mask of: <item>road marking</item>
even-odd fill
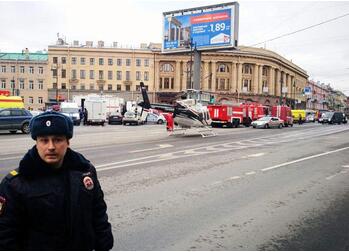
[[[217,185],[222,184],[222,181],[218,181],[214,182],[210,185],[212,186],[216,186]]]
[[[226,179],[227,181],[240,179],[242,177],[238,176],[234,176],[232,177],[228,177],[230,178]]]
[[[149,151],[162,149],[167,148],[173,147],[173,145],[169,144],[162,144],[158,145],[159,147],[145,149],[139,150],[131,151],[128,153],[136,153]]]
[[[273,166],[262,169],[261,170],[262,172],[271,170],[285,166],[296,163],[311,159],[319,157],[342,151],[349,149],[349,147],[346,147],[335,150],[326,152],[314,155],[303,158],[288,162]]]
[[[252,172],[248,172],[244,174],[248,176],[251,175],[255,175],[257,173],[253,171]]]
[[[15,159],[22,158],[24,155],[20,156],[18,156],[3,158],[1,158],[0,161],[10,160]]]
[[[326,177],[326,180],[330,180],[336,176],[338,174],[333,174],[335,175],[332,175],[328,177]]]
[[[259,157],[265,155],[265,153],[255,153],[257,154],[253,154],[246,156],[249,157]]]
[[[349,165],[344,165],[341,167],[345,168],[349,168]]]

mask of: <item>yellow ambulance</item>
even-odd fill
[[[21,97],[19,96],[8,96],[0,95],[0,109],[5,108],[24,108],[24,103]]]
[[[294,124],[295,123],[299,123],[299,119],[301,118],[301,123],[304,122],[305,122],[306,118],[306,111],[304,110],[291,110],[292,115],[293,119]]]

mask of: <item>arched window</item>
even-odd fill
[[[267,76],[268,74],[268,68],[265,66],[263,66],[262,74],[263,76]]]
[[[174,66],[173,68],[172,64],[166,63],[162,65],[160,69],[160,72],[174,72]]]
[[[229,72],[229,67],[228,66],[224,64],[220,64],[218,67],[218,72],[225,73],[225,72]]]
[[[252,74],[252,66],[249,64],[244,64],[243,66],[243,70],[242,70],[244,74]]]

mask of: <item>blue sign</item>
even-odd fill
[[[187,51],[195,48],[199,50],[204,49],[227,47],[233,47],[237,42],[237,18],[234,11],[230,7],[224,9],[220,8],[219,10],[207,10],[189,14],[177,13],[177,15],[172,14],[168,15],[164,15],[164,25],[163,48],[163,52],[178,51]]]
[[[304,94],[306,95],[310,95],[312,93],[311,88],[312,87],[307,86],[309,87],[304,87]]]

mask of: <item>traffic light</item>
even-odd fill
[[[215,101],[214,95],[210,95],[210,103],[212,103],[212,105]]]

